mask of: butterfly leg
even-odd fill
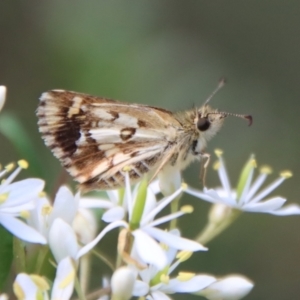
[[[206,175],[208,166],[210,162],[210,154],[208,153],[200,153],[200,173],[199,178],[200,176],[200,182],[202,182],[204,188],[206,185]]]

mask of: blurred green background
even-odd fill
[[[270,164],[274,170],[273,180],[282,169],[291,169],[295,175],[279,188],[278,193],[292,202],[299,202],[300,160],[299,126],[300,100],[300,2],[275,0],[229,1],[154,0],[70,1],[55,0],[49,1],[28,0],[24,1],[0,1],[0,83],[8,87],[7,102],[0,116],[3,125],[8,113],[17,117],[30,137],[33,151],[26,155],[32,166],[28,171],[23,171],[22,176],[40,176],[47,179],[47,189],[51,189],[61,171],[60,165],[43,143],[37,129],[35,112],[40,94],[44,91],[55,88],[68,89],[133,102],[160,106],[173,111],[188,109],[194,105],[201,105],[223,75],[228,79],[228,84],[212,101],[212,105],[224,111],[251,114],[254,118],[253,126],[249,127],[240,119],[228,118],[220,134],[209,143],[208,152],[212,153],[215,148],[222,148],[232,180],[232,185],[236,182],[241,168],[251,153],[255,154],[259,164]],[[252,214],[244,214],[236,223],[218,238],[209,244],[210,252],[196,254],[183,266],[186,270],[224,275],[230,273],[243,273],[257,283],[253,291],[246,299],[283,299],[287,300],[300,299],[300,252],[299,217],[280,217]],[[186,236],[193,237],[205,223],[209,205],[188,197],[184,201],[195,206],[193,225],[184,218],[179,221]],[[19,159],[21,155],[5,136],[0,135],[0,159],[2,164]],[[184,176],[187,181],[197,187],[199,168],[197,163],[185,170]],[[216,173],[210,168],[207,181],[211,187],[219,183]],[[179,296],[175,299],[197,299],[192,296]],[[17,130],[21,145],[25,134]],[[113,247],[114,240],[107,240],[107,247]],[[5,123],[8,130],[13,130],[13,125]]]

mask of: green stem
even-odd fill
[[[181,195],[178,196],[178,197],[171,202],[171,213],[174,213],[178,212],[179,208],[179,206]],[[177,228],[177,222],[178,218],[177,218],[170,220],[170,230],[175,229],[173,228]]]
[[[35,268],[34,272],[37,274],[40,274],[46,257],[48,253],[49,249],[49,248],[45,246],[41,246],[40,250],[39,248],[37,259]]]
[[[76,275],[75,282],[75,289],[78,296],[78,299],[81,300],[86,300],[85,296],[81,288],[78,277]]]
[[[197,241],[202,244],[205,245],[216,237],[233,223],[241,213],[240,211],[236,210],[232,210],[231,214],[230,214],[219,223],[208,223],[207,225],[201,233],[196,237],[196,241]]]
[[[26,272],[26,261],[25,248],[23,243],[18,238],[14,237],[13,240],[13,253],[16,271],[17,275],[19,273]]]
[[[91,256],[92,255],[88,254],[82,257],[80,261],[79,278],[80,285],[83,293],[86,294],[90,280],[90,268]]]
[[[108,258],[102,253],[97,250],[98,251],[92,250],[92,252],[95,256],[99,258],[114,272],[116,268],[115,267],[112,261]]]

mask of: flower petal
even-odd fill
[[[75,259],[79,248],[74,230],[72,228],[67,222],[60,218],[54,219],[54,221],[49,231],[49,245],[54,256],[57,262],[59,262],[66,257],[70,256]]]
[[[145,296],[149,291],[149,285],[143,281],[139,280],[136,280],[134,284],[134,286],[132,294],[133,296],[138,297]]]
[[[215,203],[221,203],[231,207],[237,207],[238,205],[236,199],[236,193],[235,191],[231,191],[231,192],[228,196],[228,192],[221,188],[216,188],[218,189],[208,189],[210,190],[205,189],[204,191],[210,196],[215,199]]]
[[[146,224],[150,221],[165,207],[171,202],[182,192],[182,188],[179,189],[171,195],[162,199],[156,206],[156,207],[145,216],[142,218],[141,225],[142,226]]]
[[[156,239],[161,242],[167,245],[176,249],[182,250],[195,251],[204,251],[208,250],[207,248],[203,246],[199,243],[173,234],[165,231],[158,228],[151,227],[147,227],[142,230],[148,233],[148,234]]]
[[[262,185],[266,179],[268,174],[267,173],[263,173],[259,175],[250,188],[249,191],[246,196],[245,199],[244,203],[247,203],[254,195]]]
[[[287,205],[284,207],[275,211],[271,212],[270,213],[274,215],[280,216],[295,215],[299,215],[300,213],[300,206],[296,204],[289,204],[291,205]]]
[[[123,207],[117,206],[108,210],[103,214],[102,219],[104,222],[109,223],[119,220],[121,220],[123,219],[125,215],[125,211],[124,211]]]
[[[286,180],[286,177],[280,177],[272,183],[261,191],[255,197],[250,200],[252,202],[258,202],[262,199],[267,196],[273,191],[280,185],[281,185],[284,180]]]
[[[41,198],[38,198],[34,203],[34,209],[31,210],[29,216],[26,221],[28,225],[34,228],[45,237],[47,237],[48,229],[47,214],[45,214],[44,209],[45,208],[50,208],[49,211],[51,210],[51,206],[49,200],[45,197]]]
[[[152,291],[150,296],[148,296],[147,300],[149,299],[158,300],[172,300],[172,298],[171,298],[164,293],[158,290],[156,291]]]
[[[42,179],[28,178],[30,179],[26,179],[16,182],[15,182],[3,187],[0,186],[0,193],[8,193],[8,196],[9,195],[7,199],[0,207],[6,207],[11,206],[9,207],[18,206],[24,204],[27,202],[34,200],[43,189],[45,184],[45,183]]]
[[[9,231],[14,235],[22,240],[29,242],[34,243],[46,244],[47,242],[45,238],[37,231],[33,228],[29,226],[25,223],[21,221],[16,218],[6,215],[0,214],[0,223]]]
[[[286,199],[279,197],[274,197],[274,198],[264,201],[262,201],[258,203],[252,203],[252,201],[242,207],[243,212],[244,211],[253,212],[266,213],[270,213],[282,207],[282,206],[286,201]]]
[[[159,193],[160,193],[160,191],[159,180],[156,180],[152,181],[149,185],[149,187],[155,195]]]
[[[230,194],[232,189],[231,188],[230,182],[229,180],[229,176],[228,176],[224,161],[221,155],[219,156],[218,156],[220,164],[218,170],[219,177],[222,184],[223,188],[226,192],[229,197]]]
[[[77,213],[72,223],[72,227],[75,232],[78,239],[80,243],[85,244],[86,244],[92,241],[95,237],[97,233],[98,224],[94,213],[91,210],[83,208],[80,208]]]
[[[216,203],[219,201],[214,197],[213,197],[208,193],[206,192],[210,190],[207,190],[204,192],[195,189],[189,186],[183,191],[191,195],[206,201],[212,203]]]
[[[158,269],[161,269],[165,267],[167,263],[167,258],[164,251],[163,250],[155,240],[141,230],[136,230],[131,233],[135,236],[134,242],[134,246],[140,258],[146,263],[155,265]]]
[[[22,297],[21,299],[25,300],[29,300],[36,299],[38,290],[38,288],[29,275],[28,275],[24,273],[19,273],[21,274],[18,274],[13,285],[14,292],[18,299],[20,299],[19,296],[23,296]]]
[[[72,224],[78,209],[79,194],[78,194],[74,197],[72,193],[66,186],[61,186],[63,187],[60,187],[56,195],[55,200],[53,205],[53,209],[50,216],[49,220],[50,224],[57,218],[61,218],[62,219],[69,224]]]
[[[114,299],[127,300],[131,298],[134,286],[135,280],[136,277],[134,271],[127,267],[121,267],[114,272],[112,276],[111,281],[112,299]]]
[[[92,249],[105,235],[107,233],[113,229],[122,226],[126,228],[128,227],[128,224],[126,222],[122,221],[116,221],[112,223],[111,223],[105,227],[95,239],[80,249],[77,254],[76,259],[78,259],[82,256],[84,255]]]
[[[1,111],[4,105],[6,97],[6,93],[7,91],[6,86],[1,85],[0,88],[0,111]]]
[[[158,176],[160,189],[163,195],[166,196],[170,195],[180,188],[182,182],[181,177],[181,173],[178,169],[171,166],[166,166],[159,172]]]
[[[57,268],[56,275],[53,286],[51,296],[51,300],[55,300],[58,299],[63,300],[67,300],[71,298],[74,289],[74,285],[76,274],[76,270],[73,262],[71,258],[67,257],[62,260],[59,263]]]
[[[208,300],[236,300],[240,299],[244,297],[251,291],[254,286],[253,282],[247,278],[243,276],[237,275],[231,275],[217,281],[201,292],[196,294],[205,296]]]
[[[182,281],[177,279],[171,279],[169,283],[167,285],[163,285],[160,290],[162,290],[169,293],[193,293],[198,292],[207,287],[216,281],[216,278],[210,275],[197,275],[186,281]]]

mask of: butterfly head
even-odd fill
[[[198,109],[197,108],[196,116],[194,122],[196,128],[200,133],[206,137],[206,139],[210,139],[213,136],[219,131],[223,124],[224,120],[227,116],[233,116],[241,118],[248,120],[249,125],[253,124],[252,123],[252,117],[249,115],[245,115],[223,112],[219,112],[219,111],[212,108],[208,105],[205,103],[203,106]]]

